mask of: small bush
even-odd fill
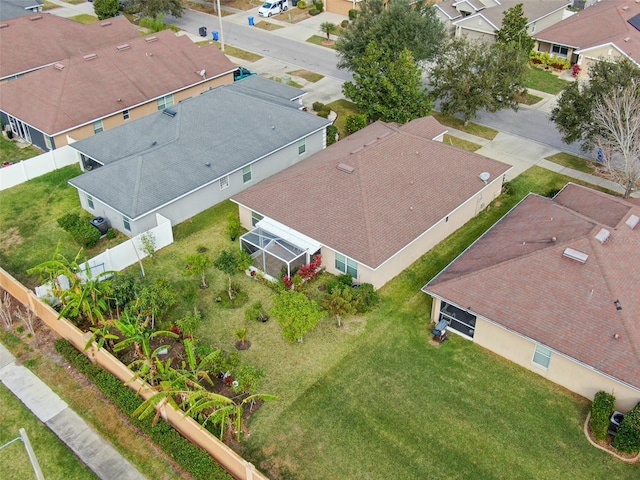
[[[340,24],[341,28],[345,29],[348,28],[350,23],[349,20],[345,19]]]
[[[314,3],[314,7],[319,13],[323,12],[324,8],[324,6],[323,1],[315,1]]]
[[[358,10],[356,9],[350,9],[348,12],[348,14],[349,20],[353,21],[357,18],[358,14]]]
[[[327,146],[334,144],[337,140],[338,128],[334,125],[329,125],[326,130],[326,139]]]
[[[248,321],[265,322],[269,319],[268,315],[263,308],[261,303],[262,302],[258,301],[254,303],[245,311],[245,317]]]
[[[57,222],[60,227],[66,231],[70,231],[73,227],[80,223],[81,219],[79,213],[67,213],[57,219]]]
[[[76,242],[83,247],[93,247],[99,240],[101,236],[99,230],[92,225],[85,219],[81,217],[78,213],[68,213],[57,219],[58,225],[66,231],[70,233]]]
[[[378,295],[373,285],[369,283],[363,283],[358,287],[353,289],[352,295],[353,297],[353,302],[357,313],[365,313],[377,306],[380,300]]]
[[[316,112],[318,112],[322,110],[325,106],[325,104],[321,102],[317,101],[312,103],[312,109]]]
[[[361,114],[354,114],[347,116],[345,123],[345,127],[348,134],[351,134],[367,126],[367,119],[365,115]]]
[[[635,407],[626,414],[619,427],[613,442],[613,446],[619,451],[627,453],[635,453],[640,451],[640,402]]]
[[[107,231],[106,236],[107,239],[113,239],[117,237],[117,233],[115,229],[111,228],[110,227]]]
[[[299,0],[297,6],[297,8],[301,9],[305,9],[307,8],[307,4],[305,0]]]
[[[319,15],[317,14],[321,13],[320,11],[314,8],[310,9],[309,10],[309,14],[312,16]]]
[[[599,391],[595,396],[591,408],[591,415],[589,424],[594,437],[601,441],[606,439],[609,425],[609,421],[615,407],[615,397],[607,392]]]
[[[324,109],[317,112],[317,116],[327,119],[329,115],[330,111],[325,109]]]

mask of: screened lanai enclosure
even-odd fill
[[[285,276],[291,276],[301,266],[308,263],[313,256],[320,251],[321,245],[312,239],[271,219],[264,218],[255,224],[254,229],[240,237],[241,248],[249,253],[253,260],[253,266],[270,276],[279,279]]]

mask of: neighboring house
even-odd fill
[[[481,211],[501,192],[504,174],[511,168],[500,162],[447,145],[441,141],[446,129],[431,117],[424,117],[401,126],[378,121],[336,143],[328,148],[231,198],[238,204],[242,225],[251,231],[241,237],[241,246],[252,254],[255,267],[276,278],[309,261],[319,251],[327,271],[336,274],[349,273],[357,282],[368,282],[379,288],[397,275],[422,255]]]
[[[85,24],[46,13],[40,13],[11,19],[0,23],[0,81],[5,81],[74,56],[87,54],[107,46],[124,43],[139,36],[139,30],[123,16],[89,24]]]
[[[498,1],[486,0],[482,2],[478,0],[469,0],[457,1],[447,0],[436,5],[439,17],[445,24],[446,28],[457,37],[466,37],[471,40],[478,39],[493,42],[495,38],[495,32],[501,29],[505,12],[519,3],[523,4],[524,14],[528,21],[527,28],[529,36],[562,20],[565,15],[566,7],[571,6],[571,1],[565,0],[504,0]]]
[[[592,63],[602,60],[611,61],[626,57],[640,65],[640,4],[634,0],[606,0],[589,7],[557,24],[543,30],[532,36],[537,40],[537,49],[542,52],[548,52],[563,58],[569,59],[572,63],[581,65],[583,74],[588,74],[588,70]]]
[[[248,187],[324,148],[326,144],[326,128],[331,122],[301,110],[299,103],[290,101],[300,90],[257,76],[251,77],[213,89],[169,108],[72,144],[79,153],[81,164],[88,172],[69,181],[78,191],[82,207],[96,216],[104,216],[112,227],[128,235],[136,235],[156,225],[155,213],[160,213],[175,225],[220,202]]]
[[[432,316],[433,321],[447,320],[450,330],[591,400],[596,392],[603,390],[616,395],[618,409],[629,410],[640,400],[640,271],[637,267],[640,261],[640,206],[582,186],[569,184],[551,200],[531,193],[422,289],[433,297]]]
[[[120,44],[114,44],[92,52],[62,60],[0,85],[0,120],[9,125],[15,135],[45,150],[52,150],[170,106],[217,86],[233,82],[233,71],[237,68],[214,44],[198,46],[186,36],[176,36],[170,29],[161,32],[129,40]]]
[[[0,21],[12,19],[18,17],[25,16],[42,11],[43,4],[41,0],[0,0]]]
[[[359,4],[361,0],[324,0],[325,6],[325,10],[328,12],[336,13],[347,16],[350,9],[359,9]],[[313,2],[307,2],[309,4]]]

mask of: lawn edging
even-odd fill
[[[617,459],[629,464],[634,464],[640,461],[640,451],[636,456],[632,458],[626,458],[621,456],[615,452],[608,449],[600,445],[593,440],[589,432],[589,421],[591,416],[591,412],[589,411],[586,418],[583,429],[585,436],[591,445],[599,449],[608,453]]]

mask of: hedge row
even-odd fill
[[[615,397],[607,392],[601,391],[595,395],[591,408],[591,415],[589,424],[594,437],[599,441],[606,440],[610,419],[615,407]]]
[[[625,415],[618,429],[612,445],[619,451],[627,453],[633,453],[640,452],[640,403],[639,403]]]
[[[58,225],[66,231],[70,233],[76,242],[83,247],[92,247],[99,241],[101,236],[100,231],[91,224],[88,220],[83,218],[77,213],[68,213],[57,219]]]
[[[103,393],[112,402],[129,417],[133,424],[142,430],[173,459],[196,479],[209,480],[231,480],[230,475],[208,454],[194,445],[182,436],[167,423],[161,420],[153,427],[151,416],[141,420],[131,415],[142,402],[141,398],[133,391],[124,385],[115,377],[97,365],[92,364],[88,358],[79,352],[67,340],[61,339],[55,342],[55,348],[63,357],[91,380]]]

